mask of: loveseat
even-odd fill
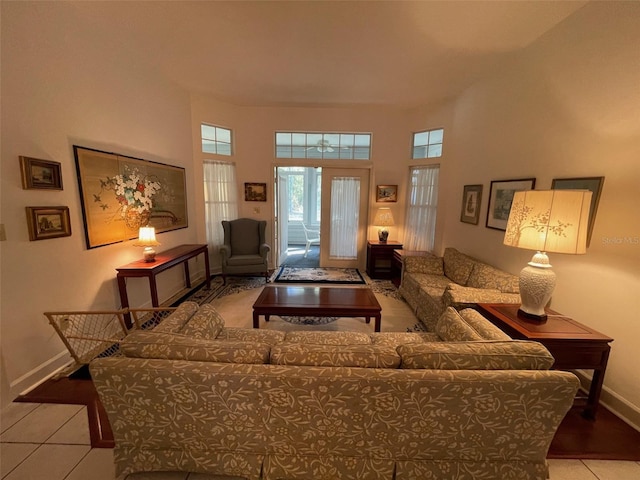
[[[460,309],[474,306],[478,303],[521,303],[519,292],[519,278],[460,252],[454,248],[450,247],[445,249],[443,257],[428,254],[405,257],[403,261],[402,276],[399,292],[411,307],[416,315],[429,330],[433,329],[439,317],[448,306]]]
[[[214,308],[190,306],[180,308],[152,331],[133,332],[120,344],[124,357],[98,358],[90,364],[91,375],[114,432],[116,473],[122,476],[140,471],[187,471],[260,479],[541,479],[547,478],[546,454],[558,425],[571,405],[579,382],[572,373],[548,370],[554,359],[540,343],[511,340],[497,334],[495,327],[472,310],[463,314],[447,308],[434,333],[281,332],[226,327]]]

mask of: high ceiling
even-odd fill
[[[73,6],[76,19],[108,45],[147,64],[157,72],[189,91],[208,94],[237,104],[254,105],[351,105],[356,104],[409,106],[424,105],[455,96],[479,78],[500,66],[501,62],[525,48],[587,2],[564,1],[418,1],[414,2],[396,1],[194,1],[77,2]]]

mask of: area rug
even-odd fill
[[[336,284],[367,284],[358,269],[352,268],[342,269],[344,268],[302,268],[282,266],[273,282],[278,283],[313,283]]]

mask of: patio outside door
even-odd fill
[[[322,194],[320,267],[357,268],[364,270],[366,261],[367,218],[369,190],[369,169],[328,168],[324,167],[322,171]]]

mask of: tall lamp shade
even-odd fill
[[[379,227],[378,234],[380,242],[387,242],[389,232],[387,227],[394,226],[394,219],[390,207],[382,207],[378,209],[374,218],[374,226]]]
[[[135,241],[133,245],[136,246],[140,246],[144,247],[143,253],[143,257],[145,262],[152,262],[155,260],[156,252],[153,247],[161,244],[156,240],[155,233],[155,228],[147,226],[148,227],[140,227],[139,231],[138,240]]]
[[[570,254],[585,254],[588,230],[589,212],[592,192],[585,190],[531,190],[515,192],[504,237],[504,245],[537,251],[528,265],[520,272],[519,283],[522,302],[519,313],[528,318],[540,320],[546,319],[545,308],[549,301],[555,287],[556,275],[551,269],[547,252]]]

